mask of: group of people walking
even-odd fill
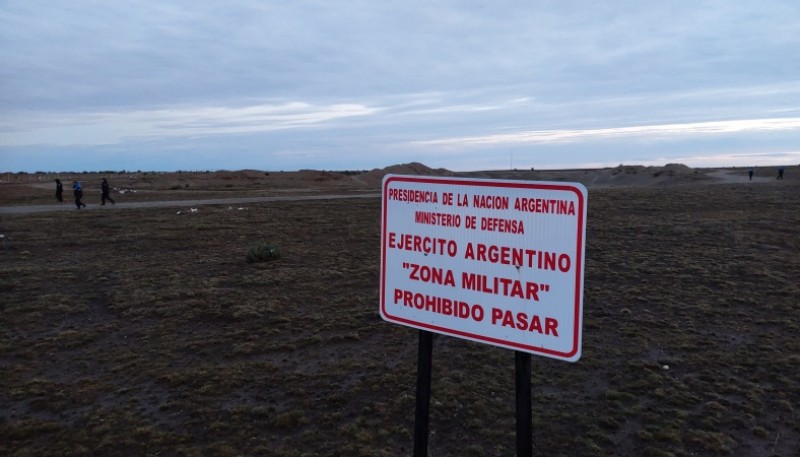
[[[784,172],[784,168],[782,165],[778,170],[778,175],[776,179],[781,180],[783,180]],[[754,174],[754,169],[750,168],[748,172],[749,180],[752,181]]]
[[[80,209],[87,206],[82,202],[83,194],[83,188],[80,182],[76,180],[72,185],[76,208]],[[105,205],[107,200],[113,204],[115,204],[115,200],[110,197],[110,187],[106,178],[103,178],[101,185],[101,205]],[[63,185],[60,179],[55,179],[56,185],[56,200],[63,203]]]

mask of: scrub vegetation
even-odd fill
[[[0,456],[170,455],[175,456],[408,456],[413,448],[417,331],[382,321],[378,312],[380,253],[380,199],[318,200],[196,206],[197,210],[123,207],[134,198],[122,195],[115,207],[0,216],[0,405]],[[723,184],[695,180],[676,186],[590,188],[585,277],[583,357],[575,364],[533,356],[532,388],[535,456],[796,456],[800,446],[800,181]],[[514,352],[437,334],[434,338],[430,456],[514,456]],[[159,183],[145,199],[157,200],[159,194],[208,192],[198,183],[176,174],[149,177]],[[263,240],[281,251],[270,262],[248,262],[249,250]],[[215,192],[250,191],[249,181],[223,177],[209,186]],[[16,193],[5,193],[13,204],[41,201]],[[316,186],[320,182],[296,180],[291,187]]]
[[[264,262],[275,260],[280,258],[280,249],[276,246],[262,241],[250,247],[247,252],[246,258],[249,263]]]

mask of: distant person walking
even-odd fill
[[[56,197],[57,201],[62,202],[63,202],[63,186],[61,180],[57,178],[55,179],[56,187]]]
[[[80,182],[74,180],[73,185],[73,193],[74,195],[76,208],[79,209],[86,206],[81,200],[83,196],[83,191]]]
[[[749,179],[751,182],[754,174],[754,169],[752,168],[750,168],[748,173],[749,175]]]
[[[105,205],[106,200],[110,201],[113,205],[115,202],[110,196],[109,184],[108,183],[106,178],[102,178],[101,191],[101,201],[102,199],[101,205]]]
[[[778,175],[776,179],[781,180],[783,180],[784,171],[784,167],[782,166],[780,166],[778,171]]]

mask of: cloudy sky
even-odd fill
[[[800,164],[800,4],[797,0],[677,1],[384,1],[380,0],[314,1],[89,1],[0,0],[0,171],[183,170],[251,169],[267,170],[326,169],[342,170],[369,169],[413,161],[454,170],[590,167],[678,162],[693,166]]]

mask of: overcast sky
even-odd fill
[[[692,166],[767,166],[800,164],[800,0],[639,1],[382,1],[378,0],[316,1],[86,1],[0,0],[0,171],[217,170],[373,169],[413,161],[454,170],[597,167],[624,164],[660,165],[677,162]]]

